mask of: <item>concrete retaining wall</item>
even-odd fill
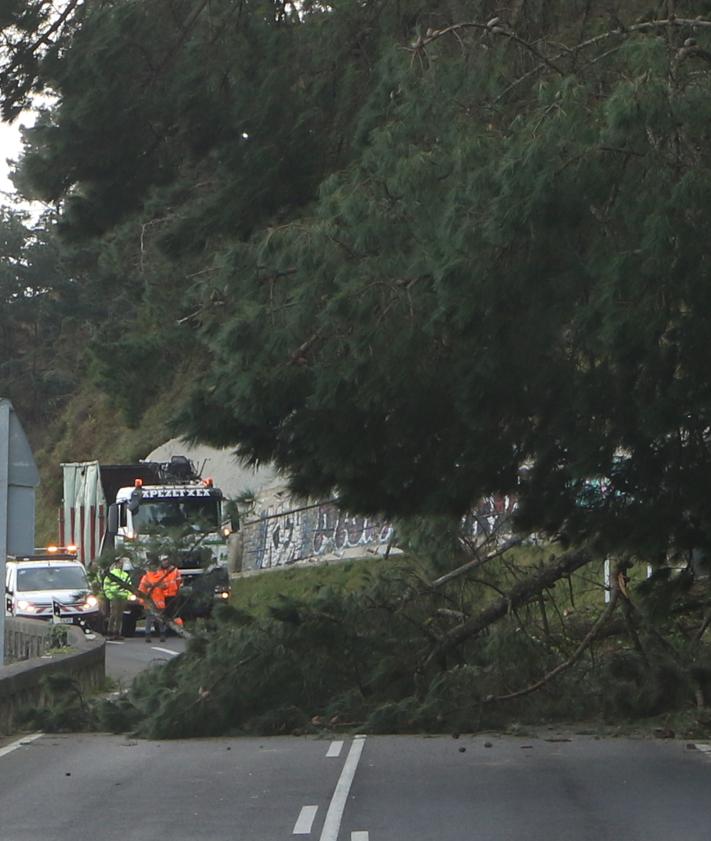
[[[82,630],[73,626],[68,626],[68,644],[70,648],[65,652],[25,659],[0,667],[0,735],[7,735],[16,730],[19,712],[29,707],[37,707],[50,700],[43,680],[46,676],[61,674],[69,676],[76,680],[83,693],[100,687],[105,678],[105,640],[98,635],[93,639],[87,639]],[[22,652],[31,650],[34,645],[44,645],[49,634],[49,626],[32,620],[9,619],[6,623],[6,641],[8,632],[13,635],[15,650]]]
[[[353,515],[340,509],[331,501],[316,503],[290,498],[283,485],[264,489],[256,495],[253,510],[244,516],[240,535],[240,551],[238,561],[232,565],[232,571],[250,572],[284,566],[299,562],[322,561],[378,555],[382,556],[391,551],[398,552],[392,524],[383,518]],[[516,504],[515,497],[491,497],[481,500],[477,508],[462,519],[462,531],[475,542],[485,540],[493,534],[508,534],[508,525]]]
[[[288,497],[282,488],[264,489],[258,496],[253,514],[245,515],[240,537],[242,545],[241,571],[252,571],[280,567],[303,561],[329,560],[386,553],[393,534],[392,525],[382,519],[351,515],[338,509],[332,502],[310,503]]]

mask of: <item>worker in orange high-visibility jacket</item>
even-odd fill
[[[163,591],[165,599],[165,613],[166,617],[182,625],[182,620],[178,621],[176,615],[179,605],[179,595],[182,584],[182,576],[180,571],[176,566],[171,563],[169,556],[165,555],[161,555],[160,560],[160,571],[164,572],[163,587]]]
[[[154,626],[158,630],[161,642],[165,640],[166,625],[162,615],[166,607],[165,586],[167,576],[165,571],[159,567],[154,560],[150,565],[149,569],[141,578],[138,589],[144,597],[141,601],[145,609],[145,641],[151,643]]]

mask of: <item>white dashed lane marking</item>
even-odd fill
[[[351,841],[369,841],[369,833],[366,831],[355,831],[351,833]]]
[[[156,646],[151,646],[151,650],[157,651],[168,654],[173,656],[177,656],[180,652],[175,651],[170,649],[158,647]]]
[[[318,808],[316,805],[307,805],[302,808],[293,830],[293,834],[306,835],[310,834],[311,830]]]
[[[327,758],[332,758],[339,757],[341,753],[343,747],[344,741],[333,741],[330,746],[326,755]]]

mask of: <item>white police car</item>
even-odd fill
[[[98,599],[92,594],[84,566],[76,560],[50,558],[39,556],[29,556],[21,558],[8,558],[6,566],[6,579],[5,590],[6,614],[16,617],[50,620],[54,615],[56,621],[69,624],[75,624],[99,630],[103,622]]]

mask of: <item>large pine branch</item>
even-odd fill
[[[591,562],[594,556],[588,548],[580,548],[565,553],[547,565],[538,569],[536,573],[518,582],[507,595],[501,598],[475,616],[450,630],[430,653],[425,661],[424,669],[428,668],[432,663],[437,661],[458,645],[479,633],[511,611],[524,605],[537,595],[553,585],[557,581]]]

